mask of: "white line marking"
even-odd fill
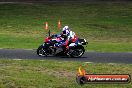
[[[83,62],[86,63],[94,63],[92,62]]]
[[[12,59],[14,60],[18,60],[18,61],[23,59]]]

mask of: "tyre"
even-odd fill
[[[37,55],[42,56],[47,56],[46,49],[44,49],[42,45],[38,47],[37,51]]]
[[[83,85],[86,81],[85,77],[81,76],[77,76],[76,78],[76,82],[81,85]]]
[[[72,57],[76,58],[80,57],[84,54],[85,50],[83,46],[79,46],[75,47],[73,51],[70,55]]]

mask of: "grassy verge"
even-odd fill
[[[131,7],[132,3],[107,3],[102,3],[57,3],[29,4],[0,4],[0,47],[3,48],[37,48],[39,44],[43,43],[43,37],[46,37],[47,32],[43,28],[43,22],[48,21],[49,23],[49,28],[52,29],[52,33],[59,33],[59,30],[57,30],[57,20],[61,18],[62,24],[62,26],[67,25],[69,25],[74,32],[81,38],[86,38],[89,42],[89,47],[87,47],[87,50],[93,51],[110,52],[131,52],[132,50],[132,19],[131,13],[132,15]]]
[[[102,64],[79,62],[73,62],[65,61],[61,62],[59,61],[41,60],[15,60],[1,59],[0,62],[0,75],[1,73],[0,80],[0,87],[3,88],[92,88],[130,88],[132,87],[132,83],[126,84],[90,84],[82,86],[78,85],[75,80],[76,74],[79,66],[82,65],[86,69],[87,73],[91,73],[98,74],[102,73],[105,74],[128,74],[132,75],[132,71],[131,69],[132,65],[130,64]]]

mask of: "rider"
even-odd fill
[[[58,47],[62,46],[65,51],[66,49],[66,52],[69,48],[69,44],[71,43],[75,43],[75,45],[78,41],[76,34],[72,31],[70,29],[68,26],[64,26],[64,29],[63,27],[62,31],[60,35],[61,37],[61,41],[58,41],[62,43],[56,45],[54,46]]]

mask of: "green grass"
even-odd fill
[[[0,47],[3,48],[34,48],[36,49],[42,42],[43,44],[43,38],[47,36],[47,31],[43,29],[43,22],[48,21],[52,33],[59,33],[59,30],[57,30],[57,21],[59,18],[62,22],[62,26],[67,25],[69,25],[73,31],[77,34],[77,36],[81,38],[85,38],[89,41],[89,45],[86,49],[90,51],[109,52],[132,52],[132,15],[131,17],[132,12],[131,9],[132,3],[109,3],[105,2],[103,3],[67,3],[63,4],[59,3],[31,4],[0,4]]]
[[[47,60],[17,60],[1,59],[0,62],[0,88],[92,88],[130,88],[132,87],[132,83],[126,84],[88,84],[81,86],[77,84],[75,79],[76,77],[77,71],[79,66],[82,65],[85,70],[90,74],[128,74],[132,75],[132,71],[131,69],[132,65],[130,64],[109,64],[91,63],[79,62],[61,61],[57,61],[51,60],[53,61]]]

